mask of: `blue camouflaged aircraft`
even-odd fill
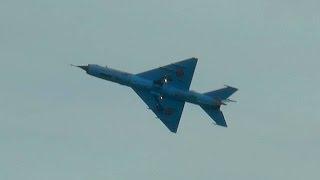
[[[202,107],[207,114],[215,121],[216,125],[227,127],[225,119],[220,109],[221,105],[225,105],[229,102],[234,102],[228,98],[238,90],[233,87],[227,86],[221,89],[205,93],[204,94],[191,91],[189,89],[198,59],[196,58],[191,58],[182,61],[158,68],[137,74],[132,74],[93,64],[91,64],[84,66],[76,66],[86,71],[90,75],[106,80],[121,84],[132,88],[156,115],[171,132],[176,133],[178,128],[185,102],[196,104]]]

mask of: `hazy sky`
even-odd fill
[[[0,180],[7,180],[114,180],[138,179],[143,180],[183,179],[188,180],[203,179],[288,180],[319,179],[320,155],[320,114],[319,109],[320,95],[320,60],[320,0],[314,0],[175,0],[138,0],[134,1],[108,0],[0,0]],[[90,77],[79,69],[70,67],[69,63],[78,64],[96,63],[135,73],[195,56],[199,59],[191,88],[201,92],[221,88],[225,83],[241,89],[232,97],[238,102],[222,108],[230,128],[215,127],[210,118],[198,106],[186,104],[177,135],[170,133],[131,89]]]

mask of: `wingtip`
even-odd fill
[[[227,85],[224,85],[225,87],[233,89],[234,91],[238,91],[239,89],[238,88]]]
[[[221,125],[221,127],[226,128],[228,128],[228,125],[226,123],[225,125]]]
[[[167,127],[170,131],[171,133],[176,134],[178,129],[179,128],[175,128],[169,127],[167,125]]]
[[[226,124],[220,124],[214,123],[214,125],[224,128],[228,128],[228,125]]]
[[[170,130],[172,134],[177,134],[177,131],[174,131]]]
[[[199,58],[195,57],[190,58],[194,60],[194,61],[198,61],[198,59]]]

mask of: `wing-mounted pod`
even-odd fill
[[[172,76],[166,75],[165,76],[159,79],[153,81],[154,85],[161,87],[165,84],[169,83],[170,82],[174,80],[170,77]]]

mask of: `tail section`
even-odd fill
[[[229,97],[239,89],[233,87],[227,86],[224,88],[213,91],[205,93],[205,95],[207,95],[219,100],[227,100],[228,96]]]
[[[214,120],[216,124],[220,126],[227,127],[227,123],[226,123],[223,113],[219,110],[221,109],[216,109],[209,107],[201,106],[206,113]]]
[[[228,99],[231,95],[235,93],[238,89],[233,87],[227,86],[224,88],[213,91],[205,93],[205,95],[212,97],[217,103],[219,105],[218,107],[210,106],[201,106],[204,111],[215,121],[217,125],[225,127],[227,127],[227,123],[226,122],[223,114],[219,107],[222,105],[226,105],[226,102],[233,102],[232,100]]]

